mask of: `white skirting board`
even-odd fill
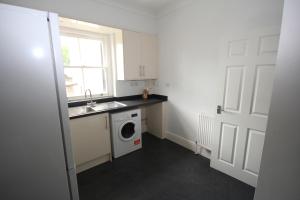
[[[166,139],[167,139],[181,146],[194,152],[199,152],[200,155],[209,159],[210,159],[211,154],[210,151],[207,150],[196,145],[196,142],[191,140],[189,140],[183,137],[176,134],[170,132],[166,132]],[[197,150],[196,148],[197,147]]]
[[[89,161],[78,166],[76,166],[76,172],[77,174],[84,171],[96,166],[104,163],[110,161],[112,162],[112,155],[110,154],[106,154],[108,155],[104,155],[94,160],[90,161]]]

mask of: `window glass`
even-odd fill
[[[64,66],[80,66],[81,64],[81,63],[78,39],[74,37],[61,36],[61,45],[63,58]]]
[[[84,83],[86,88],[90,89],[93,93],[98,94],[105,94],[107,93],[107,89],[106,84],[107,81],[104,74],[105,74],[105,71],[101,68],[87,68],[83,70],[84,76]]]
[[[120,53],[116,48],[116,44],[122,47],[118,38],[122,36],[122,30],[82,21],[59,17],[61,44],[61,48],[64,67],[67,96],[69,100],[84,99],[86,90],[90,89],[93,96],[99,97],[100,96],[109,96],[113,94],[114,89],[113,66],[117,63],[123,62],[123,57],[115,53],[117,52],[123,55],[123,52]]]
[[[96,67],[101,67],[103,66],[102,61],[103,56],[102,49],[102,43],[100,40],[84,39],[79,39],[81,56],[82,60],[82,64],[83,66]]]
[[[107,66],[104,68],[103,64],[104,56],[108,57],[103,52],[105,47],[104,42],[100,39],[93,39],[95,38],[87,39],[85,35],[81,37],[80,35],[76,36],[69,36],[61,35],[61,44],[64,67],[66,88],[68,98],[79,97],[83,97],[85,93],[85,90],[90,89],[93,95],[99,95],[104,96],[109,94],[108,87],[108,75],[109,77]],[[105,58],[106,61],[110,58]]]
[[[69,97],[76,96],[82,96],[82,95],[84,92],[84,86],[82,69],[80,68],[65,68],[64,71],[65,80],[67,96]]]

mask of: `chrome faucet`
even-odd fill
[[[88,104],[87,102],[87,106],[94,107],[95,107],[96,102],[93,101],[92,94],[90,89],[86,89],[88,90],[85,90],[85,100],[87,100],[87,92],[89,92],[89,94],[90,100]]]

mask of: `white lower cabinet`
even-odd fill
[[[76,165],[77,173],[81,172],[95,166],[105,162],[111,160],[111,143],[110,134],[109,117],[108,113],[94,115],[70,120],[71,138],[74,158]]]

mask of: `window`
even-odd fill
[[[64,71],[67,97],[70,99],[78,99],[83,98],[87,89],[92,91],[93,96],[108,96],[112,94],[112,88],[111,57],[109,53],[110,39],[108,34],[102,34],[95,31],[89,31],[80,29],[76,20],[72,20],[72,23],[75,23],[74,28],[66,27],[61,27],[61,45],[64,67]],[[80,27],[84,27],[84,22],[80,22]],[[89,26],[89,30],[94,27]]]

